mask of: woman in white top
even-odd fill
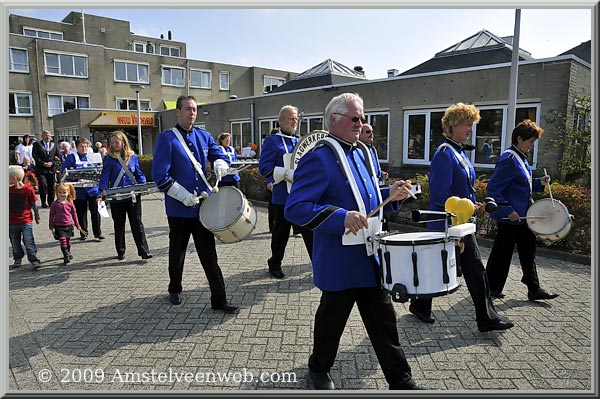
[[[30,160],[31,165],[35,165],[35,162],[33,158],[32,153],[33,144],[29,135],[25,134],[23,137],[23,143],[19,144],[15,149],[15,154],[16,160],[19,165],[23,165],[24,159],[27,158]]]

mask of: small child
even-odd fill
[[[27,256],[33,267],[36,271],[40,267],[41,263],[37,256],[37,249],[34,238],[32,225],[33,221],[32,209],[37,199],[33,187],[23,184],[24,170],[20,165],[9,165],[9,233],[12,249],[14,261],[13,268],[19,268],[25,253],[21,245],[21,240],[24,242]],[[36,216],[36,224],[40,223],[39,216]]]
[[[30,162],[29,158],[24,158],[22,166],[25,174],[24,175],[23,184],[31,186],[34,190],[34,192],[38,191],[38,180],[34,172],[34,169]],[[41,223],[40,222],[39,209],[36,203],[34,203],[32,208],[33,210],[35,219],[37,224]]]
[[[73,201],[76,195],[74,186],[66,183],[60,183],[55,187],[56,195],[56,200],[50,205],[49,222],[49,227],[53,232],[55,240],[59,240],[64,259],[64,265],[68,264],[73,257],[70,252],[71,244],[70,238],[74,236],[74,231],[73,226],[76,226],[79,231],[84,234],[80,226]]]

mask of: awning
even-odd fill
[[[101,113],[96,119],[89,124],[89,126],[111,126],[115,127],[126,126],[137,126],[137,112],[129,112],[107,111]],[[140,114],[140,126],[155,126],[155,117],[154,113],[142,112]]]
[[[165,110],[175,109],[176,107],[176,101],[167,100],[163,100],[164,106],[165,106]]]

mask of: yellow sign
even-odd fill
[[[90,123],[90,126],[137,126],[137,112],[127,112],[110,111],[106,112],[102,112],[97,119]],[[140,115],[140,122],[141,126],[155,126],[155,118],[153,113],[146,113],[142,112]]]

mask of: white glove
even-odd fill
[[[174,182],[167,192],[167,195],[181,202],[188,207],[192,207],[196,206],[199,202],[199,198],[195,195],[186,190],[184,187],[177,182]]]
[[[229,164],[228,166],[227,162],[221,159],[218,159],[214,161],[212,166],[217,178],[217,180],[221,180],[222,178],[228,174]]]

